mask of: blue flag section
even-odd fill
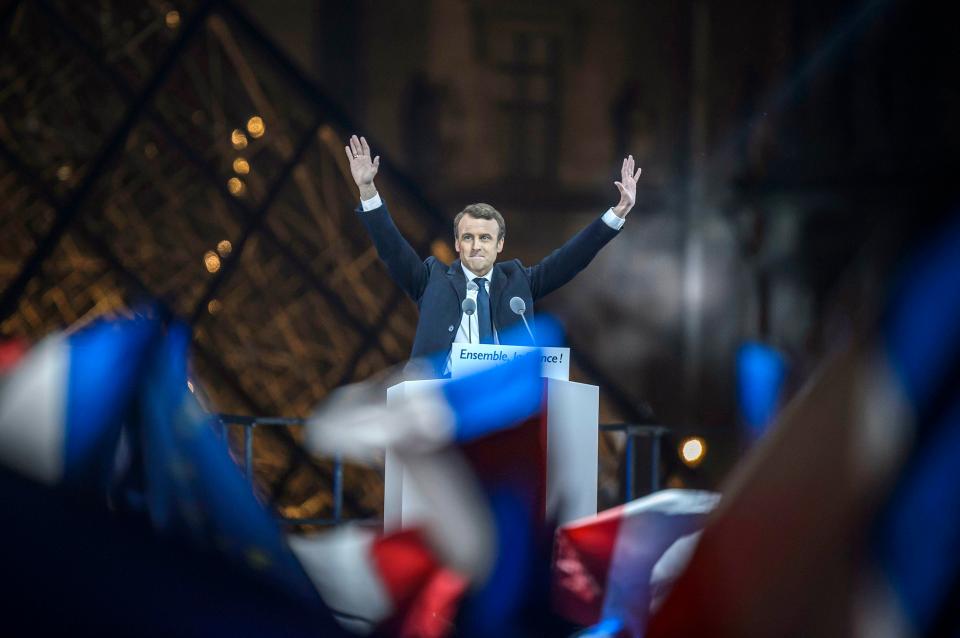
[[[781,392],[787,369],[785,358],[778,350],[759,342],[746,342],[739,348],[736,356],[737,376],[737,396],[740,415],[752,438],[758,438],[773,420],[779,405]]]
[[[960,354],[960,213],[945,228],[906,265],[894,291],[884,322],[884,338],[887,355],[913,406],[921,413],[929,408],[938,391],[955,371]]]
[[[906,269],[887,313],[884,334],[887,355],[916,422],[915,447],[879,520],[875,543],[878,559],[906,619],[915,635],[954,635],[960,628],[956,596],[960,587],[960,401],[960,217],[956,218]]]
[[[153,355],[145,381],[141,387],[141,428],[149,515],[154,527],[162,533],[188,538],[201,546],[224,553],[240,565],[259,573],[305,601],[321,604],[312,583],[288,547],[272,515],[259,503],[213,429],[213,419],[204,412],[187,386],[187,356],[190,339],[189,327],[175,322],[169,329]]]
[[[454,440],[461,443],[474,439],[504,428],[511,427],[540,411],[543,398],[543,381],[540,376],[541,361],[538,350],[511,361],[459,379],[455,379],[443,384],[442,390],[445,398],[455,415]]]
[[[144,355],[159,333],[159,322],[151,318],[140,317],[133,320],[112,322],[100,321],[67,337],[69,352],[69,369],[66,387],[66,406],[64,423],[63,482],[76,488],[103,491],[109,487],[110,472],[120,433],[123,414],[141,379]]]

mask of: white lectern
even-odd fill
[[[567,370],[562,371],[564,378],[558,378],[557,358],[561,355],[569,362],[569,349],[551,348],[544,361],[545,380],[546,406],[546,459],[536,459],[546,467],[543,501],[547,510],[540,515],[561,524],[581,517],[595,514],[597,508],[599,387],[566,380]],[[412,482],[405,480],[405,471],[397,457],[388,451],[385,458],[384,530],[389,532],[414,524],[428,513]],[[504,351],[508,349],[508,356],[519,350],[529,351],[533,348],[469,344],[455,344],[458,354],[462,348],[479,355],[467,358],[471,363],[466,369],[453,367],[454,376],[477,370],[476,361],[491,361],[490,366],[503,359]],[[387,390],[387,405],[442,382],[442,380],[420,380],[398,383]]]

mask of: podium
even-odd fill
[[[540,439],[545,438],[545,445],[534,445],[531,453],[542,457],[521,459],[532,467],[542,467],[546,471],[539,481],[540,498],[535,500],[544,508],[539,517],[562,524],[597,512],[599,390],[597,386],[568,381],[569,348],[541,348],[543,363],[545,410],[535,427],[541,427]],[[431,513],[411,481],[407,480],[405,468],[395,454],[388,450],[385,457],[384,512],[384,531],[389,532],[408,527],[428,518]],[[474,372],[484,365],[495,365],[509,357],[527,353],[534,349],[529,347],[470,344],[454,344],[451,371],[454,377]],[[387,405],[397,402],[445,382],[441,380],[417,380],[401,382],[387,389]],[[460,367],[455,363],[458,359],[468,363]],[[462,349],[467,356],[459,359]]]

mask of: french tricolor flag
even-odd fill
[[[651,605],[656,604],[683,568],[696,543],[698,533],[719,500],[719,494],[704,491],[671,489],[662,491],[563,526],[557,530],[553,566],[553,601],[556,612],[572,622],[592,627],[583,635],[600,636],[642,636]]]
[[[389,631],[391,635],[441,636],[453,630],[453,616],[459,614],[458,635],[491,635],[490,631],[506,630],[516,618],[533,575],[530,566],[537,511],[543,510],[535,497],[542,482],[543,469],[530,459],[538,454],[528,449],[530,441],[539,446],[543,389],[538,351],[476,374],[444,382],[390,406],[384,405],[380,388],[365,383],[341,390],[311,418],[307,440],[313,449],[363,460],[376,458],[389,448],[401,458],[410,479],[415,483],[430,515],[418,520],[417,527],[385,536],[341,530],[306,541],[291,538],[290,543],[328,604],[351,630]],[[498,443],[493,466],[488,448],[493,441]],[[522,446],[504,445],[506,437]]]
[[[858,325],[847,347],[832,354],[785,410],[774,428],[733,471],[724,489],[724,500],[706,528],[686,568],[646,626],[650,638],[805,636],[871,636],[900,637],[960,635],[960,463],[960,248],[960,216],[956,216],[902,265],[877,325]]]
[[[124,412],[139,380],[144,353],[159,333],[159,323],[153,319],[139,318],[119,321],[98,321],[72,334],[58,333],[48,336],[27,352],[23,352],[0,379],[0,464],[44,484],[96,490],[106,490]]]
[[[397,637],[441,638],[450,634],[460,602],[469,584],[468,578],[443,565],[420,530],[407,530],[384,536],[356,526],[346,526],[314,537],[295,536],[288,539],[290,546],[313,581],[317,590],[340,623],[355,634],[366,635],[374,631]]]

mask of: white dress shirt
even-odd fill
[[[478,320],[477,312],[475,311],[472,316],[462,312],[461,321],[453,343],[480,343]],[[461,265],[468,285],[473,280],[478,276],[465,267],[461,261]],[[491,288],[492,280],[492,269],[482,278],[485,279],[488,295],[492,294]],[[479,289],[470,291],[469,287],[466,292],[467,298],[472,300],[476,303],[479,292]],[[499,344],[496,328],[493,324],[491,316],[491,325],[493,329],[493,343]]]

